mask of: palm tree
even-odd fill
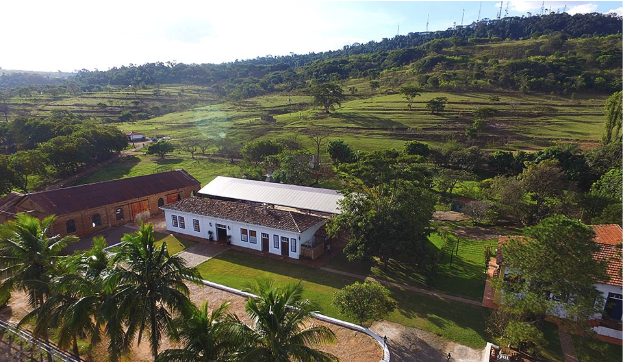
[[[318,345],[336,342],[336,336],[330,329],[324,326],[317,326],[309,322],[313,313],[309,300],[302,300],[302,287],[300,283],[289,284],[282,288],[275,288],[270,280],[263,279],[258,281],[253,291],[260,297],[255,299],[251,298],[247,302],[245,310],[253,321],[253,326],[249,326],[238,320],[238,336],[243,342],[242,348],[236,353],[235,361],[250,361],[283,362],[291,360],[305,362],[325,362],[340,361],[336,356],[313,348]]]
[[[69,243],[79,239],[74,236],[66,236],[62,238],[58,235],[49,237],[50,228],[55,219],[54,215],[49,216],[41,221],[27,214],[17,214],[14,221],[8,221],[0,227],[0,274],[5,278],[0,285],[0,294],[9,293],[13,290],[21,290],[27,293],[29,297],[29,303],[34,309],[44,304],[50,292],[49,285],[54,273],[55,265],[58,259],[62,258],[58,253]]]
[[[156,358],[163,332],[171,329],[174,313],[189,315],[192,310],[192,303],[189,298],[189,290],[184,281],[200,283],[199,275],[195,268],[187,268],[183,259],[178,256],[170,256],[165,243],[158,247],[154,246],[153,225],[141,223],[140,230],[135,233],[124,235],[119,250],[112,258],[111,262],[115,265],[116,271],[113,277],[119,283],[114,296],[117,309],[111,312],[110,318],[117,320],[116,326],[123,324],[127,330],[121,342],[123,349],[127,351],[136,336],[141,341],[144,333],[146,333],[150,344],[152,355]]]
[[[57,328],[59,347],[67,349],[71,346],[73,353],[79,357],[78,338],[90,338],[90,344],[93,346],[101,341],[101,325],[109,329],[105,312],[108,305],[112,303],[111,296],[112,289],[106,277],[111,273],[108,267],[108,256],[104,249],[107,243],[103,237],[95,237],[92,249],[84,253],[66,258],[64,262],[59,264],[59,275],[50,281],[51,294],[44,304],[24,317],[20,323],[35,319],[34,335],[41,335],[48,328]],[[118,356],[113,345],[111,355],[113,360]],[[111,342],[115,340],[115,336],[111,336]]]
[[[159,354],[156,360],[158,362],[192,362],[196,361],[201,362],[215,362],[227,360],[239,345],[239,341],[235,340],[232,331],[232,324],[234,320],[231,315],[226,314],[230,304],[229,302],[222,303],[221,305],[210,313],[208,313],[208,303],[204,302],[199,309],[195,307],[190,317],[183,316],[176,318],[173,322],[175,332],[172,337],[173,340],[177,340],[182,342],[184,348],[178,349],[169,349]]]

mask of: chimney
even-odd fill
[[[262,206],[262,212],[263,214],[267,214],[268,212],[268,207],[267,203],[263,203]]]

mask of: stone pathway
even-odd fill
[[[213,257],[218,255],[222,253],[228,249],[228,247],[217,243],[211,243],[201,242],[191,247],[186,249],[177,255],[181,257],[186,261],[186,267],[195,267],[200,264],[208,260]]]
[[[569,334],[563,331],[559,327],[559,334],[560,340],[565,362],[580,362],[576,355],[571,337]]]
[[[381,280],[352,273],[337,270],[325,267],[319,268],[322,270],[355,278],[368,280],[375,281],[383,285],[396,287],[412,291],[418,293],[442,298],[456,301],[477,306],[481,306],[481,302],[442,293],[397,283],[383,280]]]

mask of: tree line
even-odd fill
[[[0,196],[15,188],[23,192],[30,192],[33,180],[37,185],[50,176],[61,177],[69,176],[77,173],[84,169],[111,158],[127,146],[127,137],[118,129],[114,126],[101,124],[95,120],[82,117],[66,111],[58,111],[48,118],[20,117],[9,123],[0,123],[0,144],[5,154],[0,155]]]

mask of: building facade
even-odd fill
[[[50,215],[57,215],[51,229],[51,234],[64,236],[69,234],[82,237],[108,228],[142,220],[161,212],[159,208],[197,194],[201,184],[183,169],[161,173],[77,186],[26,194],[11,193],[0,200],[0,208],[3,212],[3,217],[7,219],[18,213],[28,213],[38,218],[42,219]]]
[[[161,207],[165,214],[167,230],[210,240],[226,242],[236,246],[296,259],[300,259],[302,248],[318,244],[324,240],[316,240],[315,234],[325,223],[327,219],[317,216],[273,208],[266,205],[255,205],[241,202],[220,200],[197,197],[190,197],[181,201]]]

